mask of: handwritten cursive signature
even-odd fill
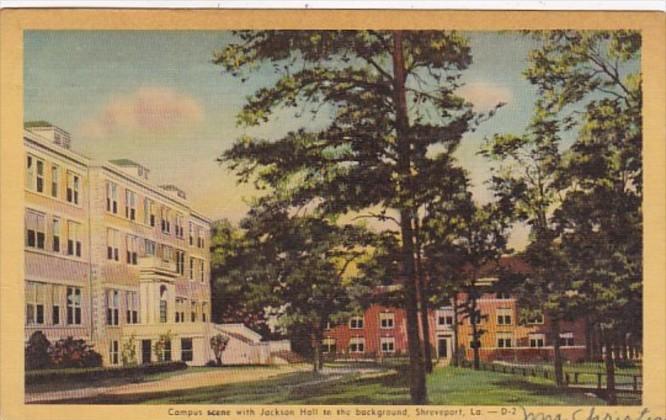
[[[648,408],[643,408],[641,412],[637,415],[612,413],[611,411],[605,411],[596,407],[584,408],[577,409],[569,415],[562,413],[553,413],[555,414],[534,411],[533,412],[524,407],[520,407],[523,413],[524,420],[666,420],[666,418],[661,416],[653,416]]]

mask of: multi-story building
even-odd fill
[[[553,338],[550,334],[550,319],[541,315],[528,319],[520,319],[520,313],[515,297],[506,293],[482,293],[477,302],[481,317],[477,328],[485,330],[480,339],[480,358],[486,361],[500,360],[517,361],[551,360],[553,356]],[[333,326],[326,330],[323,342],[323,352],[331,357],[371,358],[405,355],[408,350],[406,334],[406,317],[404,309],[373,304],[361,315],[349,319],[347,323]],[[473,357],[471,320],[459,315],[457,333],[455,328],[456,318],[452,305],[430,311],[428,316],[429,334],[433,357],[444,362],[450,361],[456,349],[470,361]],[[569,360],[579,360],[585,357],[585,324],[581,319],[573,322],[561,322],[560,344],[564,357]],[[501,261],[504,268],[523,271],[526,267],[518,260],[512,258]],[[497,279],[489,276],[480,280],[490,284]],[[466,300],[465,293],[458,293],[457,302]]]
[[[183,191],[172,185],[157,186],[150,183],[148,168],[126,159],[98,163],[69,149],[71,141],[68,133],[45,122],[26,123],[24,143],[26,149],[25,206],[25,254],[26,340],[35,330],[43,331],[50,341],[70,336],[92,342],[107,365],[119,365],[123,346],[132,340],[139,363],[161,360],[182,360],[192,364],[203,364],[213,358],[209,345],[209,335],[223,332],[231,339],[230,348],[237,349],[236,353],[224,355],[231,362],[259,363],[267,361],[266,350],[261,350],[258,335],[235,325],[224,326],[211,323],[210,266],[210,220],[190,206]],[[166,341],[159,355],[154,353],[156,340]]]

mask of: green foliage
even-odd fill
[[[227,345],[230,340],[228,336],[220,334],[210,337],[210,346],[213,351],[216,358],[217,364],[219,367],[223,363],[221,362],[222,354],[226,348]]]
[[[158,339],[153,343],[153,347],[152,349],[155,356],[156,360],[164,362],[166,355],[165,351],[167,348],[167,343],[171,343],[173,336],[170,329],[165,333],[160,335]]]
[[[264,338],[272,338],[276,335],[270,332],[267,322],[267,316],[265,312],[263,302],[253,296],[253,290],[249,280],[245,273],[251,273],[256,259],[250,241],[246,239],[244,231],[225,220],[219,220],[212,225],[211,246],[211,265],[213,313],[213,321],[220,323],[242,323],[256,332],[260,333]]]
[[[51,361],[51,365],[56,368],[74,368],[97,367],[102,365],[102,356],[93,349],[93,346],[89,345],[83,339],[75,339],[71,337],[67,337],[59,340],[54,343],[49,350],[49,354]]]
[[[134,366],[138,364],[138,361],[136,347],[136,338],[133,333],[127,340],[123,342],[121,352],[121,358],[123,366]]]
[[[45,335],[40,331],[35,331],[30,337],[25,349],[25,370],[44,369],[50,367],[51,361],[50,362],[49,349],[51,344]]]

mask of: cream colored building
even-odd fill
[[[260,337],[247,329],[211,323],[210,270],[210,219],[190,207],[184,191],[173,185],[156,186],[150,183],[148,168],[126,159],[98,163],[69,149],[71,141],[68,133],[45,122],[26,123],[24,143],[26,149],[25,216],[26,339],[36,330],[44,332],[51,341],[70,336],[92,342],[107,366],[121,364],[123,347],[132,339],[139,364],[159,359],[182,360],[198,366],[214,358],[208,344],[211,335],[223,333],[231,338],[229,350],[238,348],[225,356],[230,363],[265,363],[269,361],[268,345],[260,342]],[[170,337],[162,354],[155,354],[154,344],[162,336]]]

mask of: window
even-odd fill
[[[480,310],[476,310],[469,318],[470,322],[470,324],[475,324],[477,325],[482,323],[483,317]]]
[[[453,316],[451,315],[441,315],[439,316],[438,317],[438,325],[442,326],[449,325],[447,326],[453,325]]]
[[[167,321],[167,287],[165,286],[161,286],[160,289],[160,322],[162,323],[166,323]]]
[[[380,344],[382,353],[394,353],[395,351],[395,341],[394,337],[381,337],[380,340]]]
[[[183,215],[178,213],[176,216],[175,221],[175,235],[179,238],[183,238],[184,236],[183,219]]]
[[[185,259],[185,255],[184,251],[178,250],[176,250],[176,270],[180,275],[184,275],[185,270],[184,265]]]
[[[497,311],[497,324],[500,325],[511,325],[512,323],[512,312],[513,312],[511,308],[499,308]]]
[[[137,244],[137,237],[130,235],[126,235],[126,258],[127,264],[133,265],[137,265],[138,261]]]
[[[512,334],[510,333],[498,333],[497,336],[497,347],[502,348],[511,348],[512,346]]]
[[[509,293],[505,292],[497,292],[496,294],[496,298],[502,300],[511,299],[511,297]]]
[[[185,322],[185,314],[186,300],[183,298],[176,298],[176,302],[175,303],[176,307],[175,320],[176,323],[180,323]]]
[[[204,232],[202,228],[197,228],[197,245],[198,247],[203,249],[205,246],[204,236]]]
[[[325,353],[335,353],[336,351],[336,340],[333,338],[327,337],[322,340],[322,352]]]
[[[67,325],[81,325],[81,289],[74,287],[67,287]]]
[[[60,220],[57,218],[53,218],[52,221],[52,250],[55,252],[60,252]]]
[[[107,322],[106,320],[107,325],[119,325],[119,290],[110,290],[110,289],[106,291]]]
[[[51,170],[51,196],[55,198],[59,197],[58,196],[59,190],[59,169],[57,165],[52,165]]]
[[[539,312],[527,318],[527,324],[544,324],[544,318],[543,313]]]
[[[42,283],[30,282],[26,282],[26,322],[28,325],[39,324],[44,324],[45,292],[46,285]]]
[[[203,322],[207,322],[208,304],[205,302],[204,301],[201,305],[201,309],[202,319]]]
[[[139,322],[138,317],[139,301],[139,297],[137,292],[133,291],[126,291],[126,324],[136,324]]]
[[[116,340],[111,340],[109,344],[109,357],[110,363],[111,365],[115,365],[119,364],[119,342]]]
[[[572,332],[567,332],[565,333],[561,333],[560,336],[560,346],[574,346],[574,337]]]
[[[174,250],[172,247],[165,245],[160,245],[162,259],[166,262],[170,262],[175,259],[174,258]]]
[[[61,306],[64,300],[64,287],[60,285],[52,285],[52,325],[61,325]]]
[[[117,261],[119,261],[119,231],[112,229],[107,229],[107,259]]]
[[[145,239],[144,242],[144,251],[146,256],[155,256],[156,254],[156,243],[153,241],[149,239]]]
[[[36,184],[35,188],[37,192],[42,193],[44,190],[44,162],[41,160],[37,159],[36,162]]]
[[[200,281],[203,283],[205,282],[205,277],[206,273],[205,266],[205,260],[201,259],[199,261],[200,270],[199,268]]]
[[[380,323],[380,327],[383,329],[389,329],[394,328],[394,313],[380,313],[379,315]]]
[[[43,214],[27,210],[25,219],[26,231],[26,246],[32,248],[45,249],[45,217]]]
[[[34,189],[35,169],[35,162],[34,164],[35,158],[28,154],[26,162],[26,170],[25,187],[29,189]]]
[[[116,184],[111,182],[106,182],[106,208],[107,212],[110,212],[117,215],[118,209],[118,200],[117,189],[118,189]]]
[[[191,304],[191,322],[196,322],[197,314],[197,303],[194,301],[192,301]]]
[[[68,233],[67,254],[73,256],[81,257],[82,253],[82,248],[80,228],[80,224],[72,221],[68,221]]]
[[[192,246],[193,246],[194,242],[194,226],[192,222],[189,222],[189,245]]]
[[[366,340],[362,337],[354,337],[350,339],[349,346],[349,352],[352,353],[364,353],[365,341]]]
[[[193,360],[193,349],[192,338],[181,338],[181,361],[187,362]]]
[[[143,211],[144,215],[144,224],[154,227],[155,225],[154,205],[152,201],[153,200],[147,199],[149,198],[144,198],[144,207]]]
[[[170,228],[170,211],[166,207],[162,207],[161,210],[161,229],[163,233],[169,234],[171,229]]]
[[[67,174],[67,201],[74,204],[79,204],[80,177],[76,174],[68,171]]]
[[[533,348],[539,348],[544,347],[545,343],[545,335],[543,334],[529,334],[529,346]]]
[[[161,361],[171,361],[171,340],[166,340],[162,349],[160,357]]]
[[[349,323],[351,329],[362,329],[364,325],[363,318],[361,317],[355,317],[351,318]]]
[[[192,280],[194,279],[195,275],[194,271],[195,267],[195,258],[191,257],[190,256],[189,263],[189,279]]]
[[[131,220],[136,220],[136,193],[126,188],[125,193],[125,217]]]

